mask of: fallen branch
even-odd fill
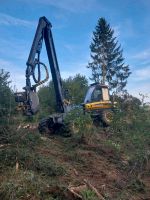
[[[0,148],[10,146],[12,146],[12,144],[0,144]]]
[[[91,186],[91,182],[90,184],[85,178],[84,181],[91,190],[93,190],[99,199],[100,200],[106,200],[104,198],[92,184]]]
[[[82,199],[82,196],[80,195],[81,191],[86,189],[86,185],[82,185],[78,186],[75,187],[73,186],[69,186],[68,189],[74,196],[75,197],[79,197],[77,198]]]

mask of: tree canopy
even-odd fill
[[[91,68],[92,72],[91,80],[105,84],[106,81],[111,89],[116,89],[116,91],[122,91],[126,85],[127,83],[127,79],[131,73],[129,67],[129,66],[124,64],[123,51],[121,47],[121,45],[118,45],[118,41],[116,41],[116,37],[114,35],[114,31],[103,17],[98,20],[98,22],[94,32],[93,33],[93,38],[90,47],[91,53],[91,57],[92,61],[88,64],[88,68]]]
[[[71,104],[79,104],[83,102],[88,86],[88,82],[85,76],[83,76],[79,74],[75,75],[77,76],[66,78],[68,79],[63,79],[62,82],[64,91],[67,90],[67,93],[66,98],[70,100]],[[43,86],[39,89],[38,93],[40,101],[41,110],[48,114],[49,113],[51,113],[55,111],[56,103],[55,96],[55,92],[54,88],[53,83],[51,80],[47,86]]]
[[[2,69],[0,69],[0,117],[3,117],[8,116],[9,113],[10,115],[13,109],[15,104],[14,99],[13,93],[9,85],[10,84],[9,77],[10,79],[10,75],[9,72],[6,72]]]

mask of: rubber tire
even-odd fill
[[[98,127],[102,127],[103,125],[102,120],[100,115],[99,115],[95,117],[92,117],[94,126],[98,128]]]
[[[105,126],[110,126],[112,122],[113,118],[113,111],[111,110],[103,110],[101,116],[102,121]]]

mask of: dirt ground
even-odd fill
[[[133,167],[132,171],[129,166],[130,165],[128,159],[123,151],[118,151],[111,146],[106,145],[106,141],[108,140],[110,136],[108,131],[101,131],[94,134],[90,141],[82,141],[74,136],[67,138],[60,136],[52,135],[48,137],[40,134],[40,144],[34,146],[34,152],[44,158],[55,161],[55,163],[64,168],[66,172],[62,175],[56,176],[54,178],[58,185],[63,187],[64,189],[60,191],[60,187],[53,186],[49,187],[47,192],[54,195],[59,193],[63,196],[66,196],[62,199],[70,200],[77,199],[68,192],[67,188],[71,186],[76,187],[84,184],[86,179],[98,192],[101,196],[103,200],[150,200],[150,164],[148,161],[144,170],[136,172]],[[6,178],[4,173],[1,177],[1,182],[7,179],[7,184],[11,180],[6,171],[7,176]],[[37,134],[37,131],[34,129],[30,130],[30,134]],[[16,165],[17,172],[20,170],[20,163],[18,163],[19,167]],[[22,198],[25,199],[37,199],[32,197],[32,193],[30,198]],[[9,147],[7,144],[6,148]],[[0,148],[5,148],[4,146]],[[26,170],[22,172],[25,173]]]
[[[150,165],[147,165],[147,168],[142,172],[137,174],[126,169],[128,166],[128,161],[123,153],[119,154],[112,148],[107,148],[103,143],[107,138],[105,133],[97,133],[97,139],[96,144],[80,144],[73,140],[73,138],[62,139],[61,137],[42,138],[45,142],[46,146],[43,148],[38,147],[37,150],[40,154],[47,156],[52,156],[58,163],[63,165],[67,171],[66,175],[59,178],[60,183],[67,185],[71,185],[76,186],[84,184],[84,179],[88,180],[98,191],[105,199],[120,200],[146,200],[150,199]]]

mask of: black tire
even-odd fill
[[[103,125],[102,120],[100,115],[99,115],[92,117],[93,121],[93,125],[98,128],[98,127],[102,127]]]
[[[60,135],[64,137],[71,137],[72,136],[70,128],[68,124],[64,123],[62,124],[56,124],[55,129],[55,134]]]
[[[52,118],[45,118],[47,119],[43,119],[39,124],[38,129],[41,134],[54,135],[52,134],[60,135],[64,137],[70,137],[71,135],[71,130],[70,132],[69,126],[68,124],[60,123],[54,123]]]
[[[50,118],[44,118],[46,119],[42,119],[39,124],[38,127],[39,132],[42,134],[49,134],[49,135],[54,133],[53,124],[54,126],[53,120]]]
[[[112,122],[113,118],[113,111],[111,110],[103,110],[101,116],[102,121],[105,126],[110,126]]]

